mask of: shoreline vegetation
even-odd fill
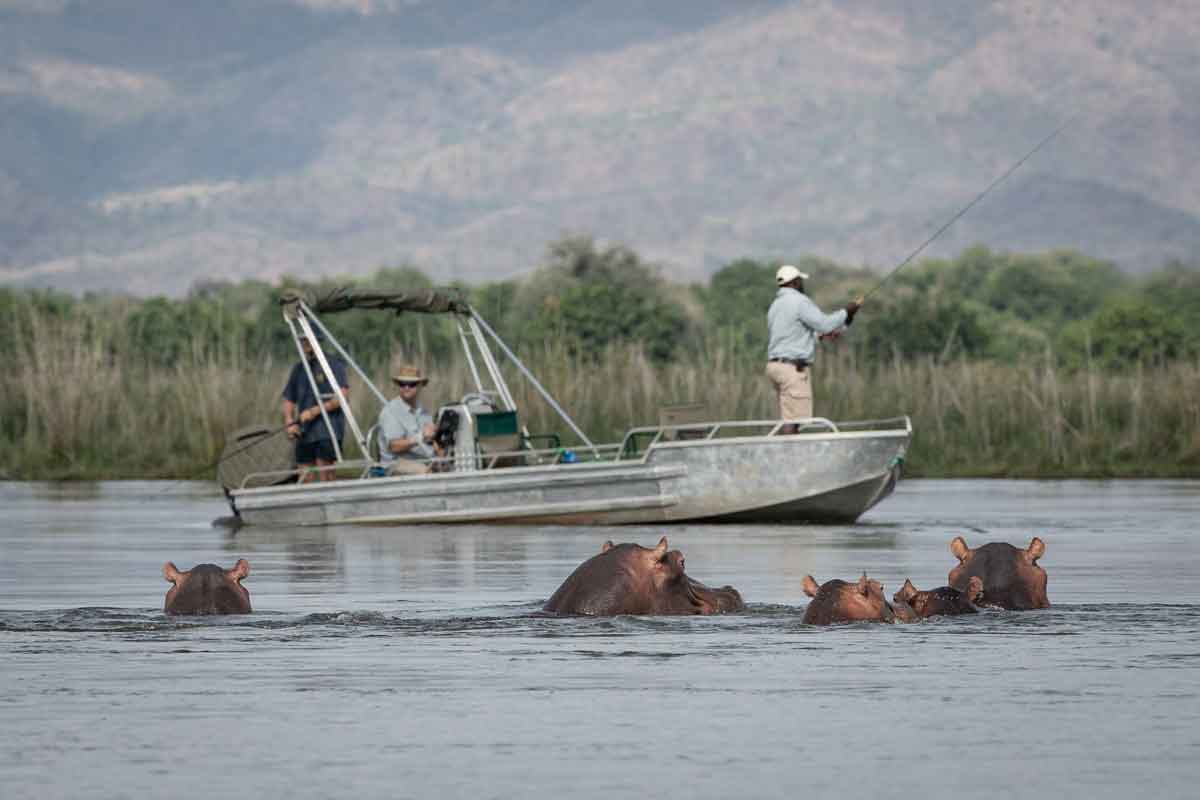
[[[836,421],[912,416],[915,436],[905,466],[906,477],[1200,477],[1200,270],[1178,264],[1138,280],[1074,252],[1016,256],[973,248],[952,261],[922,261],[871,299],[846,336],[822,347],[814,373],[816,414]],[[0,377],[0,478],[21,480],[212,479],[228,433],[249,424],[280,424],[280,393],[294,356],[276,304],[279,287],[251,281],[198,287],[184,299],[76,296],[35,290],[0,289],[0,349],[9,367]],[[713,419],[773,419],[774,395],[765,376],[765,312],[774,293],[773,264],[739,261],[720,271],[703,287],[668,283],[627,248],[598,248],[591,240],[575,238],[552,244],[547,265],[525,280],[463,288],[470,299],[595,442],[617,441],[628,427],[655,423],[661,405],[703,401]],[[421,363],[432,378],[421,399],[431,409],[470,390],[469,369],[455,348],[456,328],[447,319],[354,312],[326,317],[327,323],[388,395],[388,364],[396,356]],[[879,275],[813,259],[800,259],[818,301],[828,310],[874,285]],[[515,369],[504,367],[525,422],[533,433],[570,433]],[[358,283],[383,290],[429,285],[428,278],[408,268],[383,271]],[[365,428],[373,422],[380,405],[354,376],[350,392]],[[286,282],[318,290],[348,281]],[[348,458],[359,455],[347,436]]]

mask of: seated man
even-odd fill
[[[418,402],[419,391],[428,381],[419,368],[411,365],[402,365],[395,370],[392,378],[398,389],[398,395],[383,407],[378,420],[378,439],[381,463],[385,466],[389,475],[408,473],[423,474],[431,471],[431,465],[426,461],[439,454],[432,440],[436,430],[431,416]]]

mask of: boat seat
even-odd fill
[[[659,407],[659,426],[671,430],[663,430],[662,441],[705,439],[708,435],[711,419],[707,405],[703,403],[686,403]],[[679,428],[674,426],[690,425],[694,423],[696,426]]]
[[[494,411],[474,414],[477,448],[486,459],[489,454],[506,453],[522,449],[522,436],[516,411]],[[505,457],[497,466],[514,466],[514,459],[521,463],[521,456]]]

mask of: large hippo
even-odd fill
[[[163,566],[163,577],[174,585],[167,593],[164,606],[165,613],[175,615],[244,614],[251,613],[250,594],[239,582],[249,574],[249,563],[244,559],[239,559],[234,567],[227,570],[213,564],[200,564],[187,571],[181,571],[170,561]]]
[[[802,620],[805,624],[826,625],[842,622],[870,621],[895,622],[895,613],[884,597],[882,584],[870,579],[864,573],[857,583],[833,579],[820,586],[811,575],[805,575],[802,586],[804,592],[814,599],[808,605]]]
[[[949,549],[961,562],[949,572],[948,581],[951,586],[961,591],[967,591],[971,577],[982,578],[984,590],[979,604],[1014,610],[1045,608],[1050,606],[1046,591],[1048,574],[1037,562],[1045,552],[1045,546],[1040,538],[1034,537],[1027,549],[1021,549],[1009,544],[1000,542],[988,543],[972,551],[962,537],[954,537]]]
[[[668,550],[667,538],[662,536],[656,548],[650,549],[634,543],[614,544],[610,541],[605,543],[600,552],[577,567],[545,604],[544,610],[550,613],[599,616],[622,615],[665,615],[710,614],[745,610],[740,593],[731,587],[710,588],[686,575],[683,554],[677,550]]]
[[[983,581],[977,576],[972,576],[969,581],[967,590],[963,592],[948,586],[920,592],[909,579],[893,597],[893,608],[898,618],[906,622],[938,615],[952,615],[977,613],[976,604],[983,592]]]

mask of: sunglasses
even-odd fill
[[[422,382],[418,381],[414,382],[408,381],[394,381],[398,387],[403,388],[416,388],[421,386]]]

